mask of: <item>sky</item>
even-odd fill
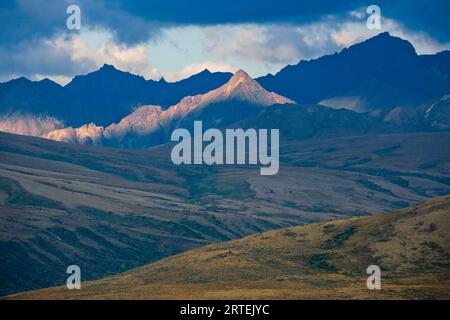
[[[119,69],[141,75],[148,79],[159,79],[163,77],[168,81],[177,81],[206,69],[213,71],[235,71],[242,68],[254,77],[275,73],[285,66],[336,52],[344,48],[385,31],[408,40],[414,45],[418,54],[430,54],[450,49],[450,0],[409,1],[387,0],[370,2],[358,0],[318,0],[310,1],[288,0],[241,0],[237,1],[185,0],[116,1],[70,0],[0,0],[0,82],[23,76],[33,80],[49,78],[63,85],[69,82],[73,76],[94,71],[106,63],[112,64]],[[69,29],[65,23],[70,15],[66,11],[71,4],[80,7],[80,29]],[[368,29],[366,22],[370,15],[366,10],[371,4],[380,7],[380,29]]]

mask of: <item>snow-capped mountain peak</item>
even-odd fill
[[[243,70],[238,70],[227,83],[217,89],[205,94],[212,100],[216,99],[219,100],[239,100],[254,104],[265,106],[276,104],[294,103],[296,102],[272,92],[269,92],[262,87],[257,81],[252,78]]]
[[[185,112],[200,107],[229,100],[235,100],[245,102],[251,104],[263,106],[268,106],[276,104],[296,103],[289,99],[272,92],[269,92],[262,87],[257,81],[252,78],[243,70],[238,70],[229,81],[220,87],[205,94],[185,97],[179,103],[168,110],[175,114],[181,111]]]

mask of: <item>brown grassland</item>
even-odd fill
[[[286,141],[280,148],[280,172],[275,176],[261,176],[256,166],[174,166],[170,160],[170,145],[147,150],[133,150],[74,145],[39,138],[0,133],[0,269],[0,296],[65,284],[67,265],[78,264],[83,271],[83,281],[96,280],[131,270],[192,249],[272,230],[353,216],[376,215],[406,207],[433,197],[450,194],[450,133],[397,134],[296,141]]]
[[[199,248],[114,276],[95,281],[83,282],[81,290],[69,290],[63,286],[11,295],[8,299],[450,299],[450,238],[449,233],[450,195],[435,198],[404,209],[378,216],[349,218],[275,230],[249,236],[245,238]],[[372,264],[379,265],[382,271],[381,290],[368,290],[366,286],[366,267]]]

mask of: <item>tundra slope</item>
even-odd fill
[[[82,290],[67,290],[65,286],[24,293],[9,297],[13,299],[431,299],[450,299],[450,239],[449,232],[450,196],[435,198],[398,211],[372,217],[350,218],[271,231],[224,243],[216,244],[194,250],[115,276],[96,281],[83,283]],[[374,263],[382,269],[381,290],[368,290],[366,286],[366,268]]]

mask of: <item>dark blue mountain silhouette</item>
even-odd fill
[[[176,82],[166,82],[163,78],[159,81],[147,80],[140,76],[118,70],[111,65],[105,65],[98,70],[86,75],[77,76],[69,83],[63,87],[47,79],[40,81],[31,81],[23,77],[0,84],[0,114],[12,112],[20,112],[50,115],[65,121],[67,125],[76,126],[91,122],[101,125],[106,125],[119,120],[130,113],[135,107],[148,104],[160,105],[166,107],[175,104],[184,97],[188,95],[194,95],[208,92],[224,84],[231,78],[232,74],[219,72],[213,73],[205,70],[186,79]]]
[[[433,55],[417,55],[415,49],[409,42],[384,32],[372,38],[331,55],[285,67],[275,75],[270,75],[256,79],[265,88],[303,104],[315,104],[319,103],[336,108],[345,108],[360,111],[382,110],[378,115],[388,114],[393,108],[414,108],[420,105],[425,105],[450,93],[450,50]],[[140,76],[118,70],[110,65],[105,65],[98,70],[89,74],[75,77],[70,83],[63,87],[47,79],[40,81],[31,81],[23,77],[0,84],[0,114],[15,112],[50,115],[65,121],[66,125],[77,126],[92,122],[98,125],[108,125],[125,117],[136,107],[143,105],[159,105],[166,107],[176,104],[184,97],[208,92],[226,83],[231,77],[232,73],[212,73],[206,70],[181,81],[170,83],[163,79],[159,81],[147,80]],[[398,112],[399,117],[409,112]]]
[[[337,107],[345,107],[359,111],[386,110],[396,107],[412,107],[449,93],[450,93],[450,51],[445,51],[435,55],[417,55],[413,46],[407,41],[385,32],[358,44],[342,50],[341,52],[308,61],[301,61],[296,65],[289,65],[276,74],[263,77],[257,79],[260,84],[268,90],[273,91],[301,103],[322,103]],[[353,106],[349,102],[349,97],[359,101]]]

